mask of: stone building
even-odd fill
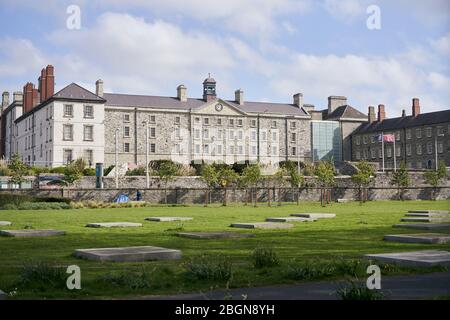
[[[386,119],[386,111],[384,105],[378,105],[378,118],[375,114],[375,107],[369,107],[369,122],[359,127],[352,136],[352,157],[354,161],[367,160],[373,162],[378,162],[382,166],[384,153],[384,158],[385,168],[389,170],[394,168],[394,151],[397,169],[402,161],[411,169],[425,169],[436,168],[438,162],[442,160],[446,162],[446,166],[450,166],[450,110],[427,113],[421,113],[420,101],[415,97],[412,102],[412,115],[408,116],[404,110],[401,117],[396,118]],[[392,134],[395,138],[395,149],[393,143],[385,142],[383,152],[381,143],[378,138],[382,134]]]

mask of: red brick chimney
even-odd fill
[[[33,94],[34,86],[32,83],[28,82],[24,87],[24,92],[23,97],[24,95],[23,106],[24,112],[22,113],[26,113],[32,109],[33,103]]]
[[[381,103],[378,107],[378,121],[381,122],[385,120],[386,119],[385,106],[382,104]]]
[[[32,104],[30,110],[35,107],[40,103],[40,94],[38,89],[37,88],[33,88],[32,93]]]
[[[41,103],[45,101],[47,99],[46,95],[47,91],[47,75],[46,70],[44,67],[41,71],[41,78],[40,76],[39,81],[40,101]]]
[[[52,65],[48,65],[46,69],[46,89],[45,100],[49,99],[50,98],[54,95],[55,79],[54,72],[54,68]]]
[[[413,117],[420,115],[420,100],[417,98],[413,98],[412,103],[412,113]]]

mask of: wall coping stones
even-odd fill
[[[365,255],[366,258],[388,263],[392,263],[405,266],[418,267],[448,266],[450,266],[450,252],[446,251],[436,250],[422,250],[424,251],[406,252],[396,253],[374,254],[369,254]]]
[[[46,230],[28,229],[25,229],[21,230],[0,230],[0,235],[6,236],[19,237],[43,237],[56,236],[65,235],[65,231],[55,230]]]
[[[128,247],[106,248],[82,249],[76,249],[74,255],[77,257],[89,260],[102,261],[125,262],[138,262],[156,260],[169,260],[180,259],[182,255],[180,250],[149,246],[139,246],[137,247]]]

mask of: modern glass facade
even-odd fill
[[[341,131],[340,127],[339,122],[335,121],[312,121],[312,145],[313,161],[326,160],[332,160],[335,162],[342,160],[342,144]]]

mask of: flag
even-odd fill
[[[379,134],[377,138],[378,142],[394,142],[395,140],[395,136],[392,134]]]

